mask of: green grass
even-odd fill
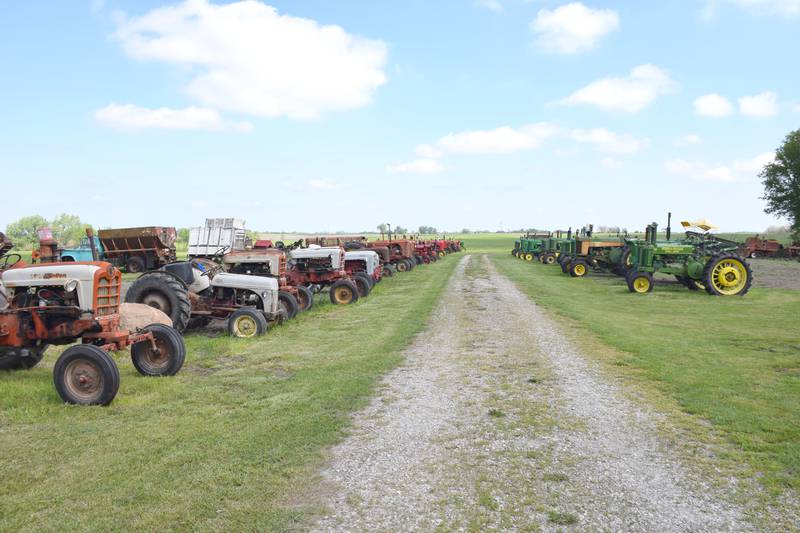
[[[187,529],[243,531],[276,531],[298,527],[319,510],[313,479],[324,460],[326,448],[344,437],[351,413],[365,405],[379,378],[401,361],[402,350],[421,329],[459,259],[455,257],[383,281],[369,298],[344,308],[325,304],[325,295],[318,296],[316,308],[255,341],[189,334],[186,338],[188,353],[186,366],[176,378],[150,379],[137,376],[125,353],[117,356],[123,378],[119,395],[109,408],[92,408],[61,405],[53,389],[50,373],[57,351],[49,352],[41,366],[26,372],[0,373],[0,530],[146,530]]]
[[[653,293],[646,295],[631,295],[621,278],[590,275],[583,279],[575,279],[561,273],[560,268],[522,261],[510,255],[514,238],[482,235],[465,242],[469,250],[489,252],[498,268],[539,304],[568,319],[617,354],[609,367],[655,387],[675,400],[684,412],[709,420],[733,446],[733,460],[744,460],[768,488],[778,491],[785,487],[800,488],[800,411],[797,400],[800,395],[800,321],[800,291],[753,288],[745,297],[725,298],[708,296],[705,292],[690,292],[676,284],[657,285]]]

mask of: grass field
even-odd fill
[[[479,236],[466,241],[470,251],[488,251],[500,271],[512,279],[535,301],[588,331],[592,337],[618,351],[609,367],[645,383],[653,385],[674,399],[685,412],[697,415],[711,422],[733,446],[735,459],[745,460],[767,487],[778,491],[785,487],[800,488],[800,410],[796,400],[800,395],[800,332],[797,318],[800,314],[800,291],[754,288],[743,298],[714,298],[701,291],[691,292],[676,284],[661,284],[649,295],[632,295],[620,278],[589,276],[583,279],[574,279],[561,273],[560,267],[523,262],[509,254],[514,238],[495,236]]]
[[[123,376],[119,396],[109,408],[67,407],[58,401],[49,375],[57,352],[48,352],[42,365],[28,372],[0,373],[0,530],[141,530],[188,529],[242,531],[288,530],[314,512],[313,499],[298,497],[314,490],[309,484],[323,459],[325,448],[341,438],[349,422],[349,414],[366,403],[378,378],[401,361],[401,351],[423,327],[459,258],[455,256],[381,282],[370,297],[346,308],[325,304],[325,295],[318,296],[316,308],[255,341],[192,334],[187,336],[187,364],[176,378],[154,379],[138,377],[125,354],[116,356]]]

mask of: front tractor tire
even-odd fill
[[[366,298],[371,293],[372,286],[368,277],[356,274],[358,275],[353,276],[352,281],[356,286],[358,292],[359,298]]]
[[[252,338],[266,334],[268,330],[268,323],[266,318],[260,310],[254,307],[242,307],[231,314],[228,320],[228,331],[231,336],[239,338]]]
[[[748,292],[751,286],[753,278],[752,271],[748,263],[737,254],[723,253],[715,256],[706,264],[703,273],[703,283],[708,294],[718,296],[742,296]]]
[[[140,374],[146,376],[172,376],[178,373],[184,364],[186,352],[183,338],[174,328],[161,324],[152,324],[145,327],[142,331],[152,333],[154,341],[142,341],[131,346],[131,356],[133,365]]]
[[[341,279],[332,284],[329,290],[330,301],[335,305],[347,305],[356,302],[359,297],[358,287],[350,280]]]
[[[401,259],[401,260],[397,261],[395,268],[398,272],[403,273],[409,270],[407,261]]]
[[[551,265],[555,264],[557,260],[557,256],[553,253],[547,253],[542,256],[542,261],[544,264]]]
[[[589,265],[585,260],[581,259],[576,259],[568,262],[566,261],[563,263],[566,264],[568,272],[570,276],[578,278],[586,276],[589,270]]]
[[[393,277],[395,271],[395,267],[391,265],[387,264],[383,266],[382,272],[382,276],[385,277]]]
[[[297,299],[300,309],[300,311],[304,312],[309,310],[313,307],[314,297],[313,292],[308,288],[304,286],[298,286],[297,289],[298,290]]]
[[[652,292],[654,284],[652,273],[634,270],[630,270],[626,277],[628,288],[630,292],[640,294],[646,294]]]
[[[191,317],[191,305],[187,288],[180,280],[165,272],[156,271],[142,275],[134,281],[128,290],[125,299],[126,303],[136,303],[145,304],[160,310],[169,316],[175,329],[180,332],[186,330]]]
[[[53,371],[54,384],[57,392],[63,401],[70,404],[85,405],[109,405],[114,399],[118,391],[120,382],[120,376],[118,368],[113,359],[104,351],[96,346],[88,344],[79,344],[66,349],[56,362]]]
[[[300,310],[300,305],[297,298],[292,294],[286,291],[279,291],[279,307],[284,310],[287,318],[291,319],[296,317]]]

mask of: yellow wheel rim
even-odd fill
[[[552,255],[548,255],[550,256],[547,256],[546,261],[547,264],[553,264],[555,261],[556,257]]]
[[[579,264],[574,267],[574,271],[576,275],[580,277],[585,275],[586,271],[585,265],[581,264]]]
[[[711,273],[711,283],[715,290],[724,295],[734,295],[739,293],[746,285],[748,278],[747,270],[742,262],[736,259],[724,259],[716,264]]]
[[[255,319],[249,316],[239,316],[234,323],[234,328],[235,336],[238,337],[248,338],[253,337],[257,334],[258,326]]]
[[[646,293],[649,291],[651,282],[648,278],[644,277],[638,277],[634,280],[633,285],[635,292],[640,293]]]
[[[446,255],[444,251],[440,251],[438,255],[440,256],[438,257],[444,257]]]
[[[529,253],[527,255],[526,253],[525,260],[528,261],[532,261],[533,259],[533,255]]]
[[[352,293],[349,288],[345,287],[338,287],[334,292],[334,296],[338,304],[347,304],[352,298]]]

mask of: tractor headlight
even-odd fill
[[[76,290],[78,286],[79,281],[75,279],[71,279],[65,283],[64,288],[66,292],[72,292]]]

